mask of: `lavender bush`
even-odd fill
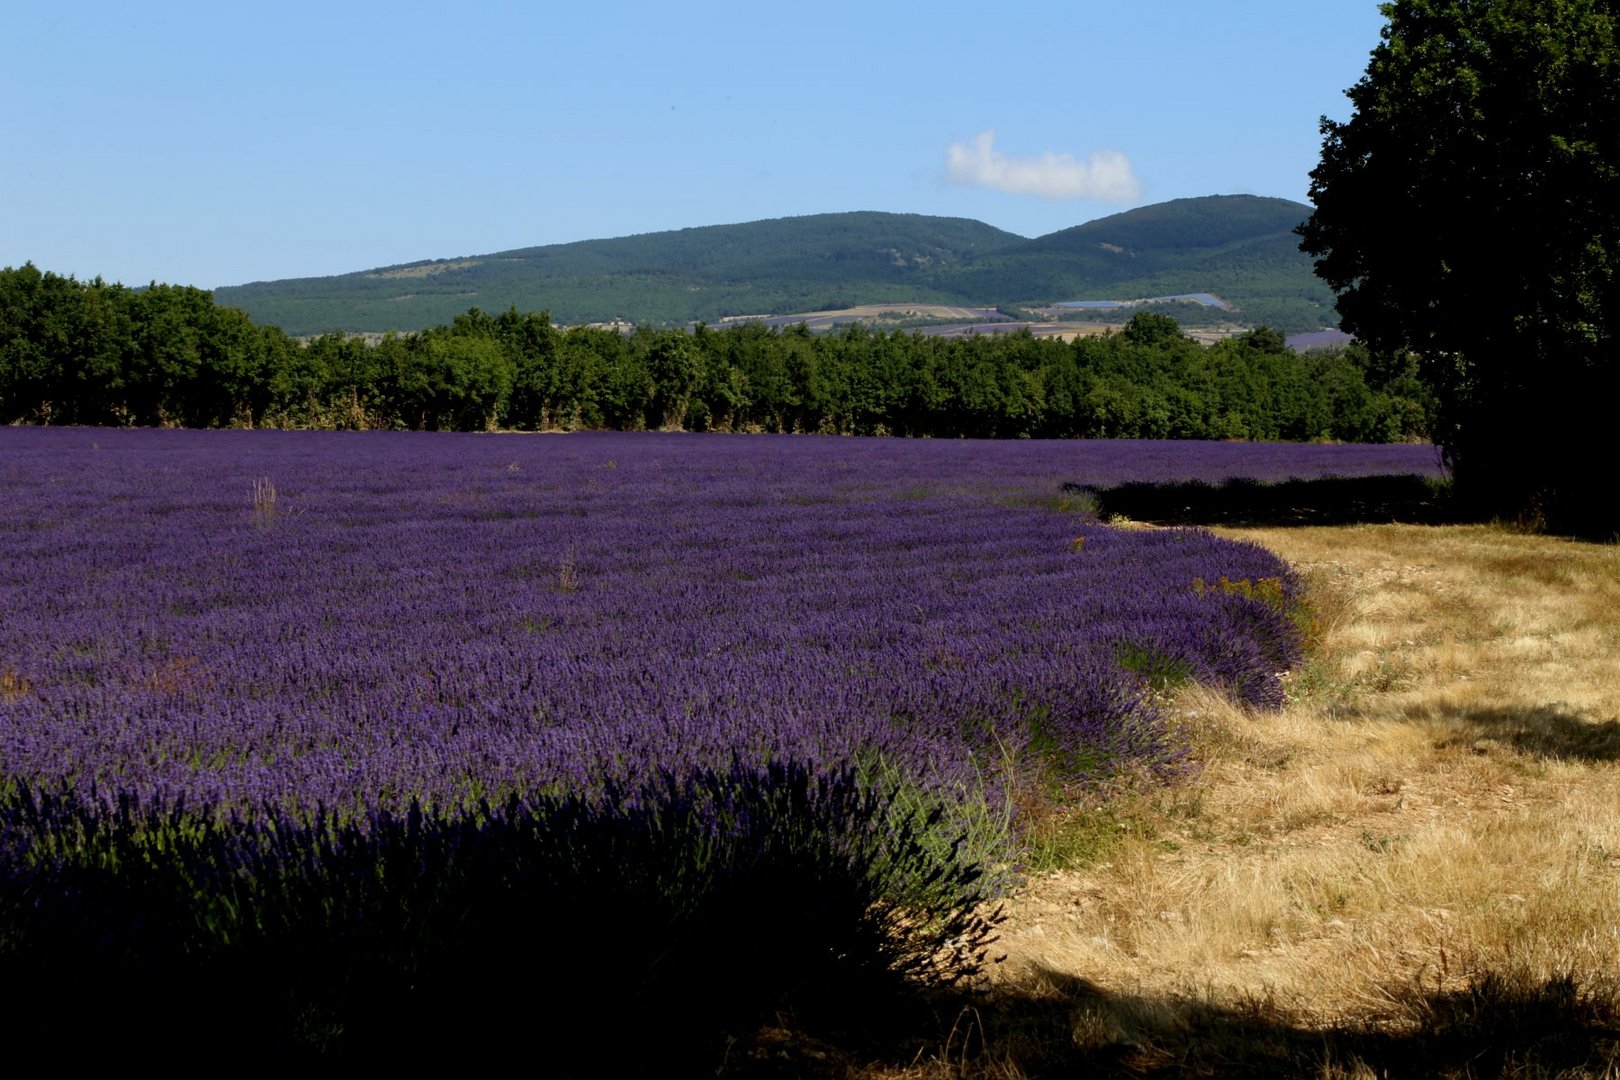
[[[694,772],[584,797],[549,795],[443,813],[375,810],[340,821],[322,813],[293,819],[270,807],[251,820],[139,808],[127,797],[113,806],[23,788],[0,804],[0,836],[34,840],[31,858],[12,850],[0,889],[0,1014],[45,1045],[66,1044],[94,1025],[94,1048],[117,1060],[155,1045],[182,1040],[188,1053],[240,1053],[245,1041],[272,1057],[347,1056],[371,1062],[543,1060],[568,1072],[686,1074],[720,1051],[716,1033],[746,1028],[764,1009],[880,1009],[909,986],[954,982],[982,963],[994,924],[977,867],[938,857],[922,839],[930,819],[895,820],[882,798],[847,769],[831,773],[785,764]],[[579,1031],[600,1030],[605,1012],[632,1018],[638,1039],[615,1049],[577,1040]]]
[[[728,867],[762,835],[813,835],[789,862],[845,872],[773,879],[775,903],[833,890],[846,934],[811,934],[817,956],[879,956],[886,971],[906,966],[871,943],[902,925],[931,928],[913,959],[950,940],[980,942],[959,923],[1015,862],[1007,807],[1131,762],[1174,765],[1144,674],[1169,672],[1221,686],[1252,705],[1274,705],[1299,644],[1283,609],[1298,596],[1289,570],[1265,550],[1191,530],[1124,532],[1060,508],[1062,484],[1422,471],[1422,448],[1184,444],[990,443],[637,435],[517,437],[0,429],[0,774],[12,785],[0,826],[0,956],[47,957],[65,938],[119,941],[120,910],[135,908],[157,954],[214,958],[221,944],[317,933],[320,953],[396,979],[403,969],[331,948],[334,927],[300,915],[285,890],[313,889],[326,906],[384,841],[411,852],[398,821],[426,820],[451,864],[497,821],[524,822],[611,820],[602,851],[526,857],[552,890],[593,860],[631,868],[652,856],[623,837],[672,821],[682,868],[647,873],[661,905],[636,909],[667,929],[674,910],[710,927]],[[388,888],[428,913],[459,910],[456,880],[407,860]],[[811,787],[841,776],[833,794],[785,805],[773,795],[786,771]],[[223,922],[195,921],[245,879],[261,890]],[[862,928],[881,900],[912,912],[874,937]],[[36,917],[42,896],[72,917],[54,932]],[[149,878],[158,900],[104,900]],[[1220,581],[1272,583],[1264,590],[1199,586]],[[971,947],[952,961],[958,974],[977,963]],[[752,995],[756,1005],[788,991],[774,984]],[[620,880],[602,895],[643,895]],[[95,895],[87,910],[62,898]]]

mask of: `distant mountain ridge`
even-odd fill
[[[262,282],[214,289],[215,300],[294,334],[342,331],[412,330],[447,322],[474,305],[486,311],[549,311],[559,324],[624,321],[640,324],[673,325],[751,314],[782,314],[879,303],[920,302],[971,306],[1040,305],[1075,299],[1126,299],[1200,292],[1216,293],[1233,305],[1230,318],[1298,333],[1335,325],[1331,296],[1298,248],[1292,229],[1310,213],[1310,207],[1282,199],[1237,195],[1182,199],[1131,210],[1031,240],[970,219],[866,211],[793,217],[516,249],[485,255],[425,261],[335,276]]]

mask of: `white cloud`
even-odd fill
[[[966,143],[954,142],[947,149],[947,177],[955,183],[1053,199],[1087,198],[1115,202],[1129,202],[1139,198],[1142,189],[1125,154],[1112,150],[1097,151],[1081,162],[1071,154],[1046,152],[1038,157],[1012,158],[993,149],[994,130],[986,130]]]

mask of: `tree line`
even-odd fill
[[[1067,437],[1389,441],[1427,437],[1434,406],[1411,363],[1358,349],[1300,355],[1287,349],[1279,332],[1264,327],[1206,347],[1186,337],[1172,318],[1141,312],[1116,333],[1067,342],[1019,333],[950,338],[853,326],[831,336],[751,324],[690,329],[556,327],[546,312],[491,314],[475,309],[423,332],[377,338],[336,333],[300,340],[215,303],[207,290],[162,284],[141,289],[56,275],[28,265],[0,270],[0,423],[474,430],[676,429],[964,437]]]

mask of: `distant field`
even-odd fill
[[[718,321],[717,325],[745,322],[761,322],[775,326],[791,325],[798,321],[825,320],[825,325],[829,326],[856,321],[900,320],[921,318],[968,321],[992,321],[1002,317],[992,308],[969,308],[951,305],[920,303],[892,303],[860,305],[841,309],[784,315],[746,315],[726,317]]]
[[[915,329],[926,336],[959,336],[1013,332],[1025,330],[1038,337],[1067,340],[1119,330],[1119,323],[1087,322],[1070,319],[1047,321],[1019,321],[992,308],[970,308],[947,305],[918,303],[914,304],[872,304],[834,310],[806,312],[785,315],[733,316],[718,320],[717,326],[756,323],[774,328],[783,328],[802,324],[812,331],[823,332],[860,322],[877,329],[898,328]],[[1228,336],[1238,330],[1215,331],[1191,329],[1189,335],[1207,342]]]
[[[731,316],[720,319],[715,325],[721,326],[745,323],[757,323],[775,328],[781,328],[803,324],[813,331],[823,331],[859,322],[879,327],[928,321],[986,323],[1013,322],[992,308],[974,308],[928,303],[892,303],[860,305],[841,309],[803,312],[783,315],[753,315]]]

